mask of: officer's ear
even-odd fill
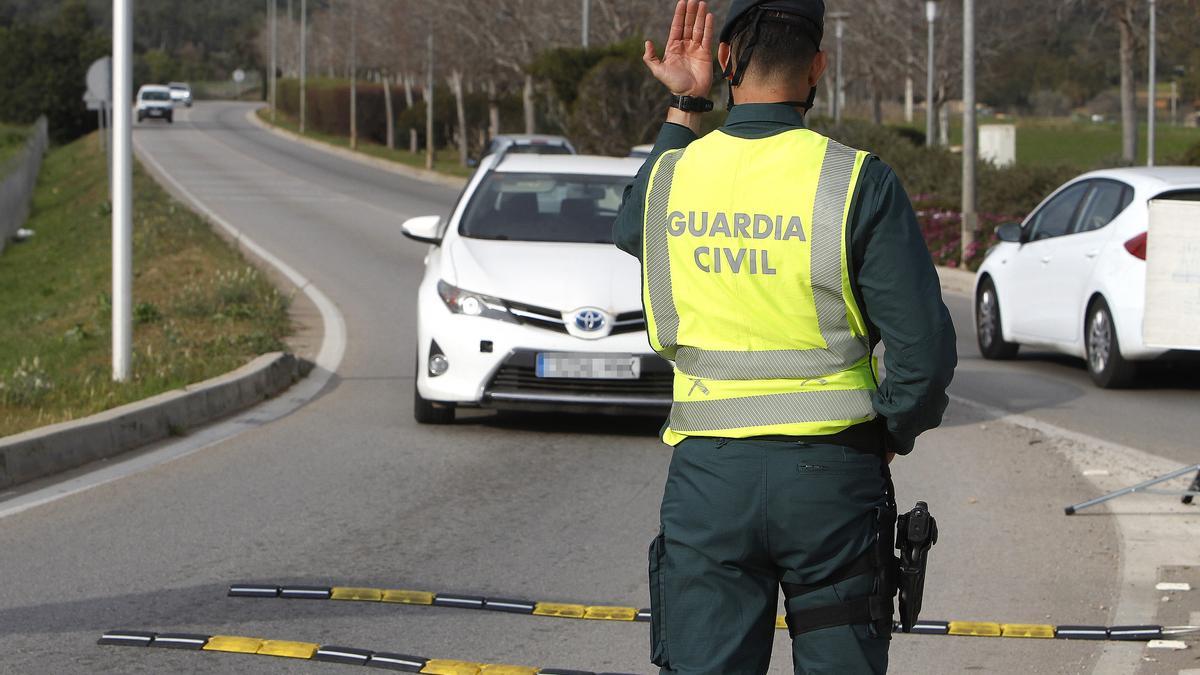
[[[813,87],[817,86],[826,71],[828,64],[828,59],[827,54],[824,50],[816,52],[810,67],[808,86]]]
[[[724,42],[720,42],[718,49],[718,63],[722,69],[723,75],[727,79],[732,77],[732,69],[730,65],[732,54],[731,44]]]

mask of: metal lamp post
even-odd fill
[[[978,138],[976,100],[976,87],[975,0],[963,0],[963,30],[964,70],[963,75],[964,109],[962,159],[963,169],[961,242],[962,246],[962,262],[964,269],[968,261],[970,250],[974,247],[975,234],[978,227],[977,200],[977,172]]]
[[[306,50],[307,42],[307,0],[301,0],[300,9],[301,14],[300,21],[300,61],[299,108],[300,112],[299,129],[301,134],[306,132],[306,100],[307,56]]]
[[[1156,58],[1157,35],[1156,24],[1156,0],[1149,0],[1149,49],[1148,98],[1147,158],[1147,166],[1151,167],[1155,166],[1156,144],[1156,105],[1157,101]]]
[[[133,255],[132,208],[132,85],[133,79],[132,0],[113,0],[112,145],[112,377],[115,382],[126,382],[131,378],[132,344],[132,259]]]
[[[936,0],[927,0],[925,4],[928,29],[928,50],[927,73],[926,102],[927,111],[926,130],[926,147],[933,147],[936,130],[936,119],[934,102],[935,92],[935,24],[938,17],[938,5]]]
[[[589,49],[590,24],[590,0],[582,0],[582,39],[581,44],[584,49]]]
[[[835,21],[836,48],[835,83],[833,94],[833,116],[836,123],[840,123],[842,118],[844,104],[843,99],[844,90],[843,69],[843,51],[845,27],[845,21],[850,15],[845,12],[830,13],[829,18]]]

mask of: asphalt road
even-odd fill
[[[324,395],[294,414],[163,466],[0,520],[0,670],[13,673],[178,672],[354,672],[351,667],[256,657],[95,646],[101,631],[116,627],[299,640],[479,661],[649,673],[647,624],[575,621],[368,603],[231,599],[223,596],[232,581],[355,585],[449,591],[550,601],[646,606],[646,545],[657,528],[657,509],[669,454],[655,437],[656,424],[612,418],[474,416],[449,428],[419,427],[411,417],[414,294],[425,250],[403,239],[398,224],[408,216],[448,212],[454,191],[397,177],[290,143],[248,124],[245,105],[200,103],[174,126],[143,126],[136,132],[143,147],[198,199],[314,281],[345,314],[349,340],[345,359]],[[918,452],[895,465],[902,502],[929,501],[942,524],[943,543],[935,550],[924,617],[1064,624],[1109,622],[1121,564],[1113,522],[1104,518],[1063,519],[1060,506],[1095,495],[1087,482],[1039,436],[954,407],[944,427],[923,437]],[[972,360],[966,346],[958,393],[1105,433],[1123,423],[1097,406],[1110,406],[1168,447],[1182,428],[1150,414],[1158,400],[1196,400],[1194,391],[1143,391],[1117,396],[1090,391],[1074,366],[1031,360],[1002,370]],[[893,673],[1088,673],[1100,655],[1098,643],[899,636],[893,642]],[[790,672],[785,634],[779,636],[772,672]],[[1130,664],[1139,662],[1141,645],[1123,645]]]

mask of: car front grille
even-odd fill
[[[567,334],[566,320],[561,312],[555,310],[517,302],[508,301],[507,304],[511,313],[523,324],[540,328],[563,334]],[[610,336],[644,331],[646,327],[644,315],[641,309],[616,315]]]

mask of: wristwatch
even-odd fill
[[[682,111],[692,113],[706,113],[712,111],[714,107],[713,101],[702,97],[696,97],[684,95],[673,95],[670,99],[670,107],[676,108]]]

